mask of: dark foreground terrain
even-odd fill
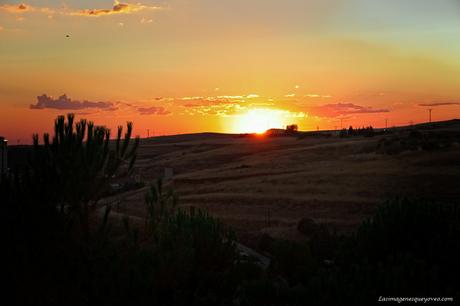
[[[460,214],[458,182],[460,178],[460,120],[361,134],[355,132],[295,133],[278,137],[247,135],[197,134],[154,138],[145,140],[131,139],[132,125],[128,124],[125,136],[110,141],[106,130],[81,121],[74,125],[73,115],[56,119],[54,136],[35,139],[33,147],[12,147],[9,152],[13,171],[0,180],[2,224],[2,240],[6,257],[1,268],[7,281],[4,299],[18,305],[329,305],[370,305],[383,298],[431,297],[444,302],[455,302],[459,299]]]

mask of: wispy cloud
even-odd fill
[[[335,104],[329,104],[313,107],[311,110],[312,114],[322,117],[336,117],[351,114],[356,114],[377,113],[385,113],[390,111],[387,109],[375,108],[367,106],[362,106],[351,103],[337,103]]]
[[[206,115],[229,116],[238,114],[247,110],[247,106],[242,105],[238,103],[232,102],[223,103],[210,105],[194,104],[188,104],[184,105],[185,109],[185,113],[191,115]]]
[[[460,105],[460,102],[435,102],[431,103],[423,103],[418,105],[421,106],[432,107],[441,106],[445,106],[456,105]]]
[[[36,104],[31,104],[29,109],[48,109],[71,110],[92,109],[96,109],[112,111],[118,109],[113,102],[94,102],[85,100],[81,101],[72,100],[64,94],[57,98],[56,99],[45,94],[37,96],[37,100]]]
[[[153,19],[148,19],[144,17],[140,20],[140,23],[145,24],[152,23],[153,21]]]
[[[149,106],[151,107],[138,107],[137,110],[141,115],[169,115],[172,113],[163,107]]]
[[[254,110],[267,109],[271,111],[277,111],[284,116],[294,118],[303,118],[309,116],[304,112],[294,112],[276,109],[274,99],[267,99],[257,94],[253,93],[252,94],[242,95],[231,95],[209,96],[188,96],[175,99],[173,103],[183,108],[183,114],[191,115],[214,116],[218,116],[225,117],[243,115],[250,111]]]
[[[211,115],[226,116],[234,114],[241,112],[247,108],[241,104],[245,104],[244,96],[228,96],[206,97],[196,96],[198,97],[182,97],[174,102],[177,103],[184,108],[184,113],[190,115]]]
[[[33,7],[25,4],[20,4],[16,5],[10,4],[2,4],[4,5],[0,5],[0,11],[2,11],[10,13],[22,13],[35,10]]]
[[[313,94],[307,94],[305,95],[304,96],[304,97],[311,98],[330,98],[333,96],[329,95],[325,95]]]
[[[33,12],[43,13],[49,15],[58,14],[63,15],[76,16],[93,17],[106,16],[120,14],[131,14],[143,11],[164,9],[164,7],[147,5],[140,3],[123,3],[115,0],[112,8],[100,9],[89,9],[75,10],[65,7],[57,9],[46,7],[37,7],[23,3],[15,5],[11,4],[6,4],[0,5],[0,11],[13,14]],[[146,22],[150,22],[152,20],[143,18]]]
[[[256,98],[252,95],[244,96],[240,95],[234,96],[236,95],[224,95],[220,96],[206,96],[208,97],[200,96],[188,96],[180,98],[180,101],[187,101],[183,106],[188,107],[193,107],[210,106],[226,104],[237,103],[244,103],[246,102],[245,98],[250,99]]]
[[[108,9],[87,9],[74,12],[71,12],[70,15],[83,16],[88,16],[93,17],[110,15],[119,14],[130,14],[146,10],[158,10],[162,7],[145,5],[140,3],[122,3],[118,1],[115,1],[113,7]]]
[[[53,14],[57,12],[54,9],[46,7],[37,7],[27,4],[22,3],[20,4],[15,4],[17,5],[10,4],[6,4],[0,5],[0,12],[4,12],[14,14],[20,14],[24,13],[37,12],[47,14]]]

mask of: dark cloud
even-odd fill
[[[137,108],[137,111],[142,115],[168,115],[172,113],[163,107],[150,106],[152,107],[141,107]]]
[[[352,114],[378,113],[384,113],[390,111],[387,109],[377,109],[370,107],[366,106],[362,106],[351,103],[338,103],[334,104],[328,104],[315,107],[310,110],[315,115],[322,117],[335,117],[343,115]]]
[[[60,98],[55,99],[45,94],[37,97],[37,104],[31,104],[30,107],[32,109],[48,109],[71,110],[92,109],[96,109],[112,111],[118,108],[111,102],[95,102],[84,100],[86,101],[78,101],[72,100],[64,94],[59,97]]]
[[[460,102],[436,102],[432,103],[423,103],[418,105],[421,106],[425,106],[430,107],[443,106],[456,105],[460,105]]]

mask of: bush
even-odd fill
[[[412,130],[408,133],[404,133],[390,138],[382,138],[378,143],[377,148],[377,152],[383,154],[398,154],[404,151],[413,151],[417,150],[432,151],[450,147],[456,140],[456,135],[451,135],[448,133],[441,133],[437,134],[433,132],[427,133],[423,133],[417,130]]]
[[[163,188],[161,182],[151,187],[146,197],[148,212],[145,227],[136,227],[125,219],[126,236],[112,236],[109,206],[103,218],[90,214],[101,194],[94,187],[106,186],[111,177],[117,174],[118,166],[130,167],[134,161],[136,144],[130,150],[129,141],[132,126],[128,124],[128,133],[122,141],[120,128],[114,146],[109,142],[108,132],[103,128],[95,128],[90,124],[85,138],[85,123],[81,120],[74,133],[73,116],[68,116],[67,123],[62,116],[56,120],[55,135],[52,142],[45,134],[44,145],[38,145],[38,137],[34,136],[34,150],[26,171],[3,178],[0,183],[3,238],[6,259],[3,263],[4,278],[8,279],[5,299],[20,305],[213,305],[230,304],[241,278],[251,274],[240,263],[232,232],[205,212],[192,210],[186,212],[175,208],[175,194]]]
[[[265,240],[265,247],[273,257],[272,276],[249,283],[244,289],[244,296],[248,305],[257,304],[261,289],[270,296],[271,305],[307,305],[314,301],[314,305],[367,305],[374,304],[380,296],[442,296],[458,298],[460,287],[457,278],[460,268],[458,261],[460,254],[460,211],[458,205],[418,200],[395,199],[381,206],[373,217],[362,224],[355,234],[349,237],[339,237],[333,234],[325,235],[312,235],[308,243],[300,244],[294,242]],[[279,279],[277,275],[282,275],[284,281]]]
[[[105,304],[114,305],[221,305],[230,302],[237,285],[235,278],[237,274],[237,254],[231,233],[224,228],[222,224],[202,211],[193,211],[187,212],[179,210],[170,215],[159,225],[153,234],[140,241],[127,238],[123,244],[113,244],[102,265],[97,267],[98,275],[94,282],[94,286],[97,290],[98,294],[92,297],[91,301],[96,305]]]

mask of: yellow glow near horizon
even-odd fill
[[[234,124],[234,128],[235,132],[240,133],[254,133],[261,134],[271,128],[283,128],[285,124],[285,112],[279,110],[267,109],[253,109],[237,117]]]

